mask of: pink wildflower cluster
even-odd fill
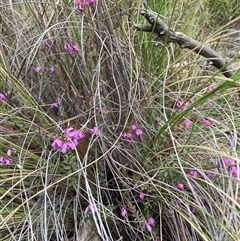
[[[6,153],[8,157],[0,156],[0,163],[3,163],[4,165],[4,163],[8,165],[12,164],[13,162],[12,158],[9,157],[12,156],[13,153],[15,153],[15,149],[10,148],[6,151],[8,152]]]
[[[133,124],[132,126],[131,124],[130,130],[131,128],[131,132],[129,132],[123,133],[123,137],[127,139],[132,140],[133,138],[133,133],[137,136],[141,136],[143,133],[143,131],[137,127],[137,126]]]
[[[73,127],[66,128],[64,138],[60,139],[61,138],[56,138],[52,143],[51,145],[54,150],[62,150],[60,151],[64,154],[67,153],[68,150],[75,150],[78,145],[79,141],[80,140],[84,139],[86,135],[85,131],[79,130],[74,129]],[[97,136],[101,135],[101,132],[99,128],[97,127],[93,127],[95,128],[90,129],[92,136]]]
[[[95,3],[95,0],[76,0],[76,4],[77,4],[81,12],[82,11],[83,13],[85,5],[89,5],[87,4],[91,5]]]
[[[10,95],[10,91],[5,92],[7,93],[0,93],[0,102],[2,100],[6,100],[6,98]]]
[[[216,88],[213,86],[208,86],[206,90],[208,92],[212,91]],[[220,96],[220,93],[218,92],[216,92],[216,96]]]
[[[240,168],[237,164],[236,161],[233,161],[227,158],[223,158],[222,162],[226,168],[229,174],[230,174],[234,177],[236,178],[240,178]],[[210,178],[211,178],[215,177],[219,170],[217,169],[219,168],[213,168],[213,169],[205,171],[206,175]]]
[[[184,191],[185,189],[185,185],[183,183],[179,183],[178,182],[177,187],[180,191]],[[191,190],[192,192],[196,191],[195,185],[191,184],[190,183],[189,190]]]
[[[187,108],[188,106],[187,102],[185,105],[182,101],[179,101],[179,99],[176,103],[176,107],[180,109],[181,110],[183,110]],[[188,130],[190,128],[191,122],[190,120],[186,119],[184,123],[185,129]],[[209,127],[213,124],[208,120],[204,119],[203,119],[202,123],[206,126]],[[190,104],[194,103],[194,99],[192,98],[189,99],[189,104]],[[196,109],[194,106],[191,110],[192,112],[196,111]],[[210,87],[209,90],[212,90]]]
[[[65,43],[64,48],[71,56],[74,52],[79,52],[80,50],[80,48],[78,44],[72,45],[68,43]]]
[[[227,167],[227,171],[234,177],[236,178],[240,178],[240,166],[237,166],[235,161],[230,160],[226,158],[223,159],[223,164]]]
[[[196,170],[191,170],[189,174],[190,176],[194,178],[198,177],[198,171]],[[183,183],[179,182],[177,185],[178,190],[183,191],[186,189],[186,187]],[[195,192],[196,190],[196,189],[195,185],[191,184],[187,187],[188,190],[192,191],[190,192]],[[178,200],[173,201],[176,205],[180,206],[184,203],[182,201],[178,199]],[[195,213],[196,211],[196,210],[194,207],[191,211],[193,212],[191,213]]]
[[[42,68],[39,64],[37,67],[36,65],[35,71],[38,73],[42,72],[43,69]],[[55,70],[54,66],[50,66],[49,69],[50,72],[53,73],[55,72]]]
[[[180,109],[181,110],[183,110],[187,108],[188,106],[188,104],[184,104],[183,102],[179,101],[176,102],[176,107]],[[192,104],[194,101],[194,99],[192,98],[189,99],[189,104]],[[193,106],[192,111],[196,111],[196,108],[194,107]]]
[[[184,125],[186,130],[188,130],[190,128],[191,122],[191,121],[187,119],[186,121],[185,119]],[[206,126],[210,127],[212,124],[209,120],[203,119],[202,123]]]
[[[191,170],[189,174],[190,176],[194,178],[198,177],[198,171],[196,170]],[[177,188],[181,191],[185,190],[185,187],[183,183],[178,183],[177,186]],[[189,188],[191,191],[195,191],[195,186],[192,184],[191,183]]]
[[[12,164],[13,162],[13,160],[11,158],[0,156],[0,163],[4,163],[8,165]]]
[[[185,128],[187,131],[190,127],[191,123],[191,121],[187,119],[188,120],[185,120],[184,126],[185,124]],[[202,122],[205,126],[209,127],[213,124],[209,121],[205,119],[204,118]]]
[[[150,232],[152,232],[152,227],[155,226],[155,222],[154,218],[151,217],[149,218],[148,219],[145,223],[142,228],[142,232],[145,228]]]
[[[44,47],[46,50],[50,50],[52,48],[52,44],[48,42],[44,45]],[[39,65],[35,67],[35,71],[38,73],[41,73],[43,69],[41,69],[43,68]],[[54,66],[50,66],[49,69],[50,72],[53,73],[55,72],[55,70]]]
[[[223,158],[222,162],[226,168],[229,174],[236,178],[240,178],[240,167],[235,163],[237,162],[226,158]],[[213,169],[205,171],[206,175],[210,178],[212,178],[217,174],[218,170],[218,168],[213,168]],[[195,207],[191,209],[191,212],[194,213],[196,212],[196,206],[200,207],[201,205],[206,203],[206,201],[202,200],[201,201],[197,200],[196,200],[192,203],[194,203]],[[199,174],[198,170],[191,170],[189,173],[189,175],[193,178],[197,178]],[[178,190],[183,191],[187,188],[185,186],[183,183],[179,182],[177,185]],[[190,184],[190,185],[187,189],[193,192],[197,191],[196,190],[196,187],[192,184]],[[184,203],[180,200],[179,200],[172,201],[179,206],[180,206]]]
[[[80,46],[77,44],[72,45],[68,43],[65,43],[64,48],[71,56],[74,52],[79,52],[80,50]],[[39,65],[35,67],[35,71],[38,73],[41,73],[43,70],[43,68]],[[46,43],[44,46],[44,47],[46,50],[50,50],[52,48],[52,44],[50,43]],[[54,73],[55,71],[55,67],[53,66],[49,66],[49,71],[50,73]]]
[[[207,203],[203,200],[199,201],[201,200],[194,200],[193,203],[194,206],[191,207],[191,211],[193,214],[196,213],[196,207],[200,207],[202,204]],[[179,200],[175,200],[173,203],[179,206],[182,206],[184,204],[182,200],[178,199]],[[172,212],[174,212],[173,209]]]
[[[86,135],[84,131],[80,131],[73,128],[74,127],[70,127],[65,130],[65,136],[64,140],[57,138],[52,142],[52,148],[55,150],[60,149],[63,154],[64,154],[69,150],[75,150],[77,145],[78,145],[78,141],[85,138],[85,134]]]

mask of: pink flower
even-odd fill
[[[85,100],[85,99],[84,95],[80,95],[79,97],[81,100]]]
[[[76,4],[79,5],[93,4],[94,4],[95,0],[76,0]]]
[[[223,158],[223,161],[224,165],[229,166],[227,165],[231,165],[231,161],[228,159],[227,158]]]
[[[210,121],[204,119],[203,122],[204,125],[210,127],[212,125]]]
[[[197,177],[198,175],[198,171],[196,170],[192,170],[191,172],[190,170],[190,175],[193,177]]]
[[[11,92],[9,91],[8,90],[5,94],[6,97],[10,96]]]
[[[10,149],[7,150],[7,155],[10,156],[12,155],[12,150]]]
[[[55,139],[52,144],[52,146],[54,150],[57,149],[61,148],[63,144],[63,142],[59,139]]]
[[[53,72],[54,74],[55,70],[54,66],[50,66],[50,67],[49,69],[52,74]]]
[[[66,129],[65,132],[66,136],[70,138],[73,138],[76,134],[76,130],[72,127],[70,127]]]
[[[64,47],[65,49],[70,55],[73,54],[74,50],[72,46],[68,43],[65,43]]]
[[[124,217],[127,215],[127,211],[126,208],[122,208],[121,211],[121,216]]]
[[[53,102],[50,106],[51,109],[58,108],[59,106],[57,102]]]
[[[83,12],[84,10],[85,0],[76,0],[76,4],[78,5],[80,11]],[[84,2],[83,3],[83,1],[84,1]]]
[[[193,103],[194,101],[193,97],[192,99],[191,97],[189,100],[189,103]]]
[[[191,124],[190,120],[186,120],[185,123],[185,128],[187,131],[190,127],[190,123]]]
[[[72,46],[73,50],[77,52],[81,51],[80,50],[80,48],[78,44],[76,44]]]
[[[147,221],[148,224],[152,226],[156,225],[155,224],[155,222],[154,218],[150,217]]]
[[[145,226],[149,232],[152,232],[152,228],[150,224],[146,223]]]
[[[143,134],[142,130],[138,129],[135,131],[135,132],[137,136],[141,136]]]
[[[72,127],[70,127],[65,130],[65,135],[73,141],[76,146],[78,145],[78,140],[84,139],[86,135],[84,131],[76,130]]]
[[[133,138],[131,133],[124,133],[123,136],[124,137],[130,140]]]
[[[195,112],[196,111],[196,107],[193,107],[191,110],[191,112]]]
[[[77,141],[74,141],[74,143],[70,142],[71,141],[65,142],[63,144],[62,140],[58,139],[55,139],[52,144],[52,146],[54,150],[59,149],[61,149],[61,151],[64,155],[69,149],[74,150],[76,149],[76,145],[78,144]]]
[[[6,100],[7,97],[11,95],[9,94],[12,92],[8,91],[5,93],[0,93],[0,100]]]
[[[99,116],[101,116],[103,112],[103,109],[98,109],[97,114]]]
[[[176,106],[182,110],[186,109],[187,106],[184,104],[182,103],[184,102],[178,101],[177,100]]]
[[[73,150],[77,149],[76,148],[75,144],[71,142],[67,142],[63,143],[63,144],[61,148],[61,151],[64,155],[69,149]]]
[[[94,136],[100,136],[101,134],[101,130],[97,127],[92,127],[94,128],[90,129],[91,134]]]
[[[139,196],[140,199],[143,200],[145,199],[145,194],[144,193],[140,193]]]
[[[50,50],[52,46],[51,45],[50,43],[46,43],[44,46],[44,47],[46,50]]]
[[[145,223],[141,229],[143,231],[145,228],[146,227],[149,232],[152,232],[152,226],[156,225],[155,224],[155,222],[154,218],[150,217],[147,221],[146,223],[145,221]]]
[[[78,140],[84,139],[86,135],[84,131],[76,131],[76,133],[74,137],[75,138]]]
[[[59,107],[59,103],[57,102],[59,102],[57,98],[55,101],[56,102],[53,102],[50,106],[51,109],[58,108]]]
[[[39,73],[43,70],[42,69],[41,66],[37,66],[35,69],[36,72]]]
[[[138,130],[137,129],[137,126],[135,125],[131,125],[130,129],[134,131]]]
[[[90,209],[93,213],[96,212],[97,208],[96,208],[95,204],[93,204],[89,203],[84,212],[84,214],[85,216]]]
[[[70,48],[71,50],[71,45],[69,43],[65,43],[64,47],[65,49],[65,50],[69,51]]]
[[[13,163],[13,160],[9,158],[6,158],[5,161],[6,164],[9,165]]]
[[[72,141],[76,148],[77,145],[78,147],[79,141],[78,143],[78,139],[72,139]]]
[[[2,93],[0,93],[0,100],[5,100],[6,98],[6,96]]]
[[[184,186],[184,184],[180,183],[178,183],[177,188],[182,191],[185,189]]]
[[[6,158],[2,156],[0,158],[0,163],[6,163],[4,164],[9,165],[13,163],[13,160],[9,158]]]
[[[190,98],[189,101],[190,104],[194,103],[194,99],[192,98]],[[191,110],[191,112],[195,112],[196,111],[196,107],[193,107]]]
[[[235,178],[240,178],[240,168],[236,167],[237,166],[232,166],[229,171]]]
[[[0,156],[0,163],[5,163],[6,158],[2,156]]]
[[[211,91],[214,90],[214,87],[212,86],[208,86],[207,89],[207,91]]]

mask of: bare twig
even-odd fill
[[[234,75],[234,71],[230,68],[225,59],[208,46],[201,43],[193,39],[181,32],[176,32],[168,27],[161,19],[158,13],[155,12],[148,7],[146,2],[144,3],[145,9],[139,13],[144,16],[148,22],[144,25],[140,24],[135,24],[136,29],[140,31],[153,32],[157,34],[157,38],[155,40],[155,45],[166,44],[171,42],[176,43],[182,48],[187,48],[192,50],[204,57],[208,59],[211,63],[214,66],[222,72],[225,77],[230,77]]]

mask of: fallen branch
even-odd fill
[[[213,49],[208,46],[201,43],[193,39],[181,32],[176,32],[168,27],[160,18],[159,14],[155,12],[148,7],[146,2],[144,2],[145,9],[139,13],[144,16],[148,22],[144,25],[140,24],[135,24],[136,29],[140,31],[153,32],[157,34],[157,38],[155,40],[155,44],[156,46],[161,44],[176,43],[182,48],[186,48],[190,49],[194,51],[198,54],[208,59],[210,63],[222,72],[224,76],[229,78],[234,75],[234,73],[227,63],[227,61],[213,50]]]

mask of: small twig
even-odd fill
[[[224,76],[229,78],[234,75],[234,71],[230,68],[225,59],[208,46],[201,43],[193,39],[181,32],[176,32],[168,27],[160,18],[159,14],[150,9],[146,2],[144,2],[145,9],[139,13],[144,16],[148,22],[144,25],[140,24],[135,24],[136,29],[140,31],[153,32],[157,34],[157,38],[155,40],[155,45],[157,46],[161,44],[176,43],[182,48],[186,48],[190,49],[194,51],[198,54],[208,59],[211,63],[214,66],[222,72]]]

